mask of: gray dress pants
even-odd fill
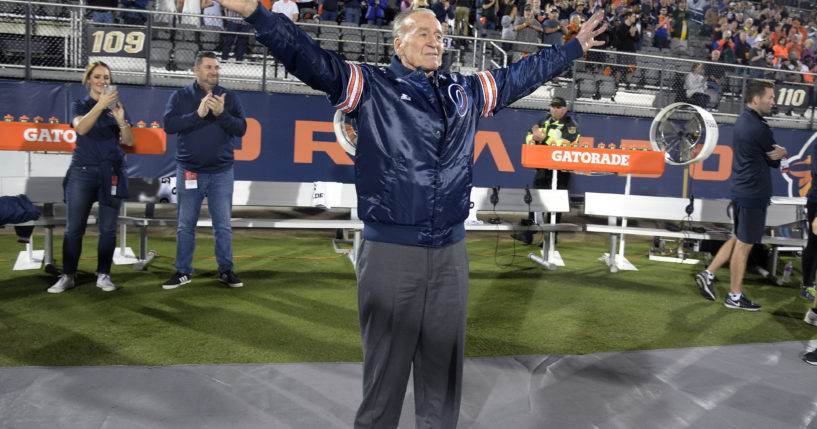
[[[440,248],[401,245],[365,240],[361,246],[357,268],[359,317],[364,358],[363,383],[363,399],[355,419],[355,428],[395,428],[398,424],[409,375],[413,365],[414,379],[416,428],[456,429],[460,409],[468,285],[468,258],[465,240]]]

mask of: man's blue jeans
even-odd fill
[[[222,50],[222,60],[226,61],[229,57],[230,52],[233,46],[233,42],[235,41],[235,57],[236,61],[242,61],[245,53],[249,38],[249,36],[232,34],[225,34]],[[226,25],[226,31],[233,32],[239,32],[246,33],[250,27],[230,21]]]
[[[192,262],[195,246],[195,239],[196,227],[203,199],[206,195],[208,202],[208,210],[212,221],[215,245],[215,253],[219,273],[233,270],[232,251],[232,234],[230,221],[234,180],[233,168],[215,174],[197,173],[197,189],[187,189],[183,167],[177,165],[176,177],[177,197],[178,201],[177,214],[178,225],[177,232],[177,247],[175,268],[182,273],[193,274]]]
[[[113,14],[109,11],[92,11],[92,21],[100,23],[114,23],[114,18]]]
[[[63,274],[75,274],[82,249],[82,242],[91,208],[98,197],[103,180],[98,166],[70,166],[65,189],[66,211],[66,227],[63,245]],[[109,274],[116,243],[117,223],[121,199],[113,198],[114,206],[99,204],[98,215],[98,228],[99,228],[97,273]]]
[[[338,15],[338,11],[336,9],[335,11],[323,10],[322,14],[321,15],[321,21],[323,21],[335,23],[337,20]]]
[[[720,101],[722,96],[723,90],[721,85],[715,82],[711,81],[706,81],[707,88],[714,89],[717,95],[714,101],[714,108],[718,108],[719,104]]]
[[[345,8],[344,22],[352,22],[359,25],[360,19],[360,8]]]

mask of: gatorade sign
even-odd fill
[[[601,153],[585,151],[554,150],[551,154],[551,158],[554,162],[561,163],[580,163],[590,165],[612,165],[629,166],[630,154],[605,153]]]
[[[28,128],[23,131],[23,139],[28,142],[54,142],[59,143],[63,142],[72,143],[72,144],[76,142],[76,132],[72,129],[66,130],[60,129],[32,128]]]
[[[665,152],[612,149],[581,148],[525,144],[522,149],[522,165],[529,168],[539,168],[559,170],[605,172],[628,174],[663,174],[665,166]]]
[[[0,123],[0,150],[27,151],[73,152],[77,139],[76,131],[67,124],[60,124],[4,121]],[[121,146],[126,153],[145,154],[164,154],[166,149],[166,135],[163,129],[157,128],[141,128],[136,127],[132,128],[134,136],[134,145],[130,147],[126,146]]]

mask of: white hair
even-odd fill
[[[424,8],[419,8],[401,13],[394,19],[392,32],[394,38],[402,38],[405,34],[406,28],[415,20],[411,17],[416,14],[428,14],[436,20],[436,15],[430,9]]]

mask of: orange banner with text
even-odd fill
[[[522,149],[522,165],[531,168],[541,168],[559,170],[563,170],[644,174],[663,174],[665,167],[665,152],[613,149],[589,148],[525,144]]]
[[[66,124],[27,122],[7,122],[0,122],[0,150],[72,152],[75,146],[77,136],[75,130]],[[129,153],[150,155],[155,154],[164,154],[166,149],[166,134],[162,128],[147,128],[133,127],[132,130],[135,138],[133,146],[121,146],[125,153]]]

